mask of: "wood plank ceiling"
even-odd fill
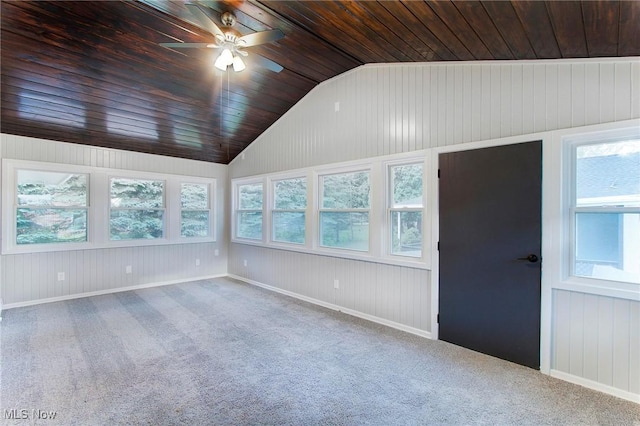
[[[198,2],[219,25],[221,12],[232,11],[237,17],[236,28],[242,35],[276,28],[285,32],[285,38],[272,43],[248,48],[247,69],[239,73],[218,71],[212,65],[216,49],[171,49],[158,46],[162,42],[210,42],[214,39],[181,1],[1,1],[1,132],[6,133],[221,163],[228,163],[318,83],[366,63],[491,60],[640,56],[640,1],[301,1],[239,0]],[[249,62],[253,51],[284,66],[284,70],[277,74]]]

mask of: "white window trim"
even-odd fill
[[[269,238],[269,232],[268,227],[265,226],[266,221],[265,220],[268,210],[266,206],[267,195],[268,187],[263,177],[259,178],[252,177],[252,178],[234,180],[232,183],[232,209],[231,240],[235,242],[240,242],[250,244],[263,245]],[[238,214],[240,212],[262,212],[262,231],[260,239],[255,239],[245,238],[237,236]],[[250,185],[254,184],[258,184],[262,185],[262,209],[239,209],[239,186]]]
[[[387,222],[387,231],[384,236],[384,247],[386,256],[393,258],[400,258],[406,261],[411,261],[424,262],[425,256],[430,239],[430,220],[427,209],[428,204],[427,199],[427,181],[430,159],[429,154],[425,154],[422,158],[411,160],[398,160],[385,162],[384,165],[386,197],[385,202],[385,219]],[[390,222],[391,213],[395,211],[402,212],[422,212],[422,228],[421,230],[422,238],[421,257],[410,256],[392,253],[392,237],[391,233],[393,228]],[[422,207],[410,208],[401,208],[393,207],[393,183],[391,177],[391,169],[396,166],[415,165],[418,164],[422,165]]]
[[[315,166],[247,177],[232,179],[232,207],[231,242],[296,252],[328,256],[377,263],[381,263],[427,270],[431,269],[431,207],[428,203],[430,187],[426,185],[431,168],[430,150],[417,151],[319,166]],[[370,172],[370,183],[371,187],[369,215],[370,228],[368,252],[321,246],[319,236],[319,206],[320,176],[333,174],[354,172],[367,170]],[[385,235],[388,227],[386,218],[387,204],[386,167],[394,162],[401,164],[423,163],[423,249],[421,258],[391,255],[385,244],[388,239]],[[271,235],[272,229],[271,207],[273,203],[273,187],[272,182],[297,177],[306,177],[307,183],[306,233],[305,244],[300,244],[272,241]],[[263,182],[263,240],[242,239],[236,237],[237,185]]]
[[[640,213],[640,208],[635,207],[615,208],[575,207],[576,189],[575,175],[576,171],[575,154],[577,147],[592,144],[611,142],[625,138],[640,137],[640,128],[636,126],[628,126],[613,123],[609,125],[593,126],[586,132],[566,131],[556,135],[557,142],[562,152],[561,176],[562,186],[562,233],[565,249],[562,255],[563,259],[559,271],[563,287],[569,290],[594,292],[598,294],[616,297],[630,298],[634,300],[640,300],[640,284],[574,275],[575,261],[575,216],[577,212],[621,212]]]
[[[179,225],[178,224],[179,237],[186,242],[199,242],[211,238],[215,241],[216,240],[215,213],[213,200],[217,199],[216,194],[216,186],[211,179],[203,179],[190,178],[186,179],[180,179],[177,183],[180,197],[178,217]],[[188,237],[182,236],[182,211],[207,211],[209,215],[208,231],[206,237]],[[182,184],[191,184],[206,185],[207,189],[208,201],[206,209],[183,209],[182,207],[181,198]]]
[[[372,217],[371,213],[372,207],[372,200],[373,196],[372,191],[372,172],[370,168],[358,168],[352,169],[348,168],[341,171],[332,171],[319,173],[317,177],[318,190],[317,193],[317,208],[318,216],[316,224],[317,246],[319,250],[342,251],[361,253],[372,253],[372,240],[371,242]],[[335,213],[367,213],[368,217],[368,234],[367,239],[368,245],[367,250],[362,250],[322,245],[322,240],[321,235],[322,231],[321,222],[322,212]],[[347,208],[349,209],[327,208],[323,207],[324,188],[322,184],[323,178],[327,176],[350,174],[367,173],[369,182],[369,208]]]
[[[90,193],[91,177],[89,173],[77,173],[61,172],[64,174],[85,175],[86,177],[87,186],[84,206],[63,206],[25,205],[18,205],[18,195],[17,191],[13,191],[12,204],[12,211],[15,224],[17,216],[17,210],[21,208],[35,210],[47,209],[56,210],[85,210],[87,222],[86,225],[86,241],[82,242],[65,242],[47,243],[51,244],[69,245],[74,244],[83,244],[90,239],[90,223],[89,219],[90,199]],[[18,171],[32,171],[39,172],[43,170],[32,168],[15,168],[12,174],[13,179],[13,187],[17,189],[17,177]],[[35,244],[18,245],[16,241],[14,244],[18,247],[27,247],[35,245]],[[47,170],[46,173],[62,173],[60,172],[51,170]],[[17,238],[17,232],[14,232],[14,242]],[[17,231],[15,227],[13,231]]]
[[[303,247],[307,245],[308,239],[307,231],[309,222],[309,189],[310,183],[308,177],[305,175],[295,174],[293,175],[281,175],[276,178],[272,177],[267,178],[268,186],[269,189],[266,197],[269,205],[268,212],[268,218],[264,222],[269,225],[268,236],[269,236],[268,240],[271,244],[288,246],[291,245],[295,247]],[[275,240],[274,232],[273,213],[276,212],[286,212],[305,213],[305,243],[299,243]],[[303,209],[275,209],[275,184],[281,181],[290,180],[292,179],[305,179],[307,193],[306,202],[306,207]]]
[[[9,159],[2,159],[2,254],[13,254],[47,252],[156,245],[180,244],[216,241],[216,193],[217,183],[215,178],[165,174],[67,164]],[[19,169],[85,174],[89,175],[88,202],[88,241],[76,243],[57,243],[16,245],[16,173]],[[163,238],[155,239],[109,240],[109,224],[110,194],[109,187],[110,177],[156,180],[165,181],[165,230]],[[197,238],[180,238],[180,182],[207,183],[211,189],[210,207],[212,212],[210,218],[210,236]]]
[[[149,240],[164,241],[171,239],[171,235],[169,223],[171,215],[167,206],[167,201],[168,183],[166,179],[140,178],[133,178],[120,174],[110,174],[108,177],[109,186],[108,190],[109,194],[108,210],[107,214],[108,220],[108,228],[107,232],[109,241],[113,242],[118,241],[145,241]],[[111,211],[138,211],[140,210],[147,210],[162,211],[163,223],[162,238],[142,239],[143,238],[135,239],[111,240]],[[162,207],[158,208],[115,208],[111,206],[111,182],[115,179],[142,180],[149,181],[161,182],[163,187],[162,196]]]

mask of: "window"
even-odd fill
[[[596,143],[584,143],[574,145],[572,153],[574,187],[572,192],[571,209],[573,244],[572,249],[572,274],[578,276],[625,282],[640,283],[640,138],[634,137]]]
[[[262,240],[262,224],[263,214],[262,210],[263,204],[263,183],[249,183],[243,184],[237,186],[237,207],[236,214],[236,237],[245,239],[258,240]]]
[[[390,242],[390,250],[392,255],[415,257],[421,257],[423,242],[422,231],[423,209],[423,167],[422,163],[395,165],[389,166],[389,184],[388,211],[389,229],[391,233]]]
[[[431,158],[427,150],[409,155],[405,153],[335,164],[309,167],[240,178],[232,180],[233,196],[232,241],[241,244],[258,245],[296,252],[310,253],[424,269],[428,269],[430,260],[430,229],[422,222],[428,222],[429,206],[424,200],[428,192],[424,185]]]
[[[16,245],[51,243],[83,242],[87,240],[88,175],[28,170],[17,170],[16,213]]]
[[[215,211],[216,179],[196,176],[163,174],[130,170],[129,171],[79,165],[6,159],[2,159],[2,187],[0,193],[2,209],[1,231],[2,236],[0,248],[2,254],[9,254],[155,245],[215,241]]]
[[[273,183],[272,237],[272,241],[301,244],[305,244],[305,211],[307,204],[307,191],[306,178],[297,178],[278,180]]]
[[[110,230],[109,234],[111,240],[152,239],[164,238],[164,181],[158,180],[132,179],[126,178],[110,178]]]
[[[182,183],[180,192],[181,200],[181,237],[206,237],[209,235],[210,223],[210,206],[209,185],[202,183]]]
[[[320,245],[324,247],[340,248],[361,251],[369,251],[369,220],[370,198],[370,180],[368,171],[357,171],[346,173],[324,175],[320,177],[320,237]]]

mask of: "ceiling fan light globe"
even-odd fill
[[[228,65],[227,65],[226,61],[222,59],[222,55],[218,56],[214,64],[214,66],[218,69],[222,71],[226,71]]]
[[[233,60],[233,68],[235,72],[239,72],[244,70],[246,67],[246,66],[240,56],[236,56]]]
[[[227,48],[225,48],[222,52],[219,57],[219,60],[223,61],[223,63],[227,66],[232,65],[233,61],[233,55],[231,51]]]

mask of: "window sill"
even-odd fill
[[[254,241],[235,238],[232,238],[231,243],[253,246],[269,249],[288,251],[312,255],[338,258],[354,260],[372,263],[385,264],[412,268],[414,269],[431,270],[430,266],[425,260],[412,258],[401,259],[395,257],[381,257],[373,256],[369,254],[350,250],[336,250],[324,248],[320,248],[312,249],[306,246],[293,244],[279,243],[274,243],[266,244],[261,241]]]
[[[572,276],[554,285],[553,289],[572,291],[589,294],[618,298],[628,300],[640,301],[640,284],[596,279]]]
[[[36,244],[24,245],[19,246],[3,247],[1,255],[13,255],[35,253],[73,251],[136,247],[159,246],[185,244],[211,243],[216,242],[215,238],[210,237],[208,238],[195,238],[165,239],[143,240],[128,240],[110,241],[107,243],[91,243],[93,242],[84,243]]]

